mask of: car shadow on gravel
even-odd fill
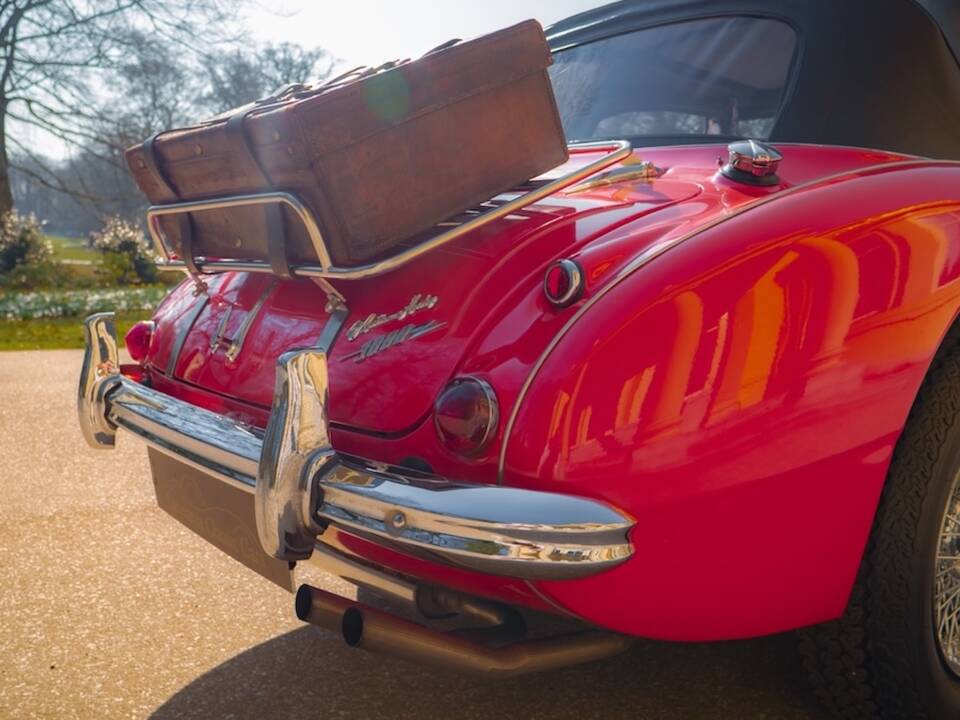
[[[804,681],[791,634],[744,642],[703,645],[639,642],[624,655],[592,664],[518,678],[496,680],[461,676],[384,658],[346,647],[335,635],[308,626],[277,637],[240,654],[182,688],[152,714],[153,720],[180,718],[351,718],[400,720],[404,718],[453,718],[461,720],[496,718],[629,718],[633,720],[656,720],[670,718],[824,720]]]

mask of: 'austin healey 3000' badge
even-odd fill
[[[411,323],[401,328],[369,340],[363,343],[359,350],[343,356],[343,360],[351,359],[357,362],[361,362],[372,356],[413,339],[420,337],[443,327],[447,323],[431,320],[421,324]]]
[[[430,320],[423,323],[410,323],[400,328],[368,340],[356,351],[343,356],[342,360],[353,360],[358,363],[381,352],[439,329],[447,323]],[[372,313],[365,318],[352,324],[347,331],[347,340],[352,341],[375,328],[395,320],[405,319],[420,311],[434,308],[438,302],[438,296],[427,294],[415,294],[403,309],[390,314]]]
[[[394,320],[403,320],[422,310],[431,309],[437,305],[438,297],[433,295],[419,293],[414,295],[405,307],[391,314],[371,313],[367,317],[352,324],[347,332],[347,341],[354,341],[361,335]]]

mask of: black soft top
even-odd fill
[[[960,61],[960,0],[915,0],[927,10],[939,26],[952,50],[955,57]]]
[[[769,17],[787,22],[797,31],[800,44],[799,63],[778,119],[770,135],[770,141],[834,144],[881,149],[937,158],[960,159],[960,0],[624,0],[570,17],[547,29],[548,40],[555,51],[640,29],[688,20],[729,16]]]

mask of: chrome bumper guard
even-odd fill
[[[266,554],[289,562],[309,558],[318,538],[329,524],[401,551],[486,573],[528,579],[567,579],[591,575],[625,561],[633,553],[627,535],[633,521],[605,504],[585,498],[506,487],[464,484],[338,454],[330,445],[326,413],[327,365],[325,352],[315,349],[294,350],[279,357],[273,407],[265,432],[153,390],[120,374],[112,312],[90,316],[85,323],[86,348],[78,395],[79,422],[85,438],[93,448],[112,449],[117,427],[143,438],[149,445],[213,476],[254,493],[258,535]]]

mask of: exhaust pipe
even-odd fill
[[[598,631],[585,631],[567,635],[518,642],[500,647],[488,647],[451,634],[436,631],[308,585],[302,585],[296,594],[295,607],[298,619],[341,634],[348,645],[411,661],[474,674],[499,677],[519,675],[564,667],[606,658],[623,651],[632,643],[626,636]]]

